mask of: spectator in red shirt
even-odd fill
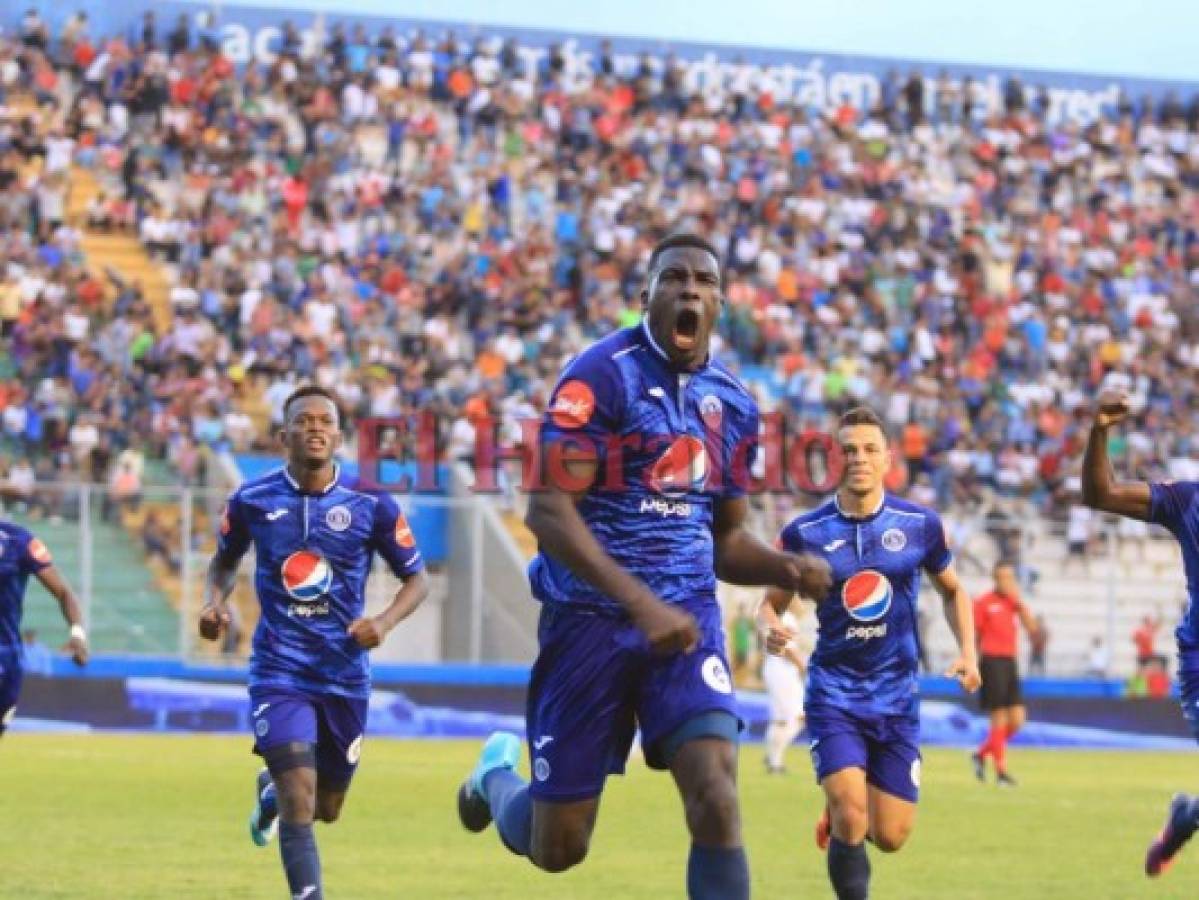
[[[983,682],[980,694],[980,706],[990,714],[990,729],[987,737],[972,756],[976,775],[981,782],[985,780],[987,756],[992,758],[995,768],[997,785],[1013,787],[1016,783],[1006,768],[1006,744],[1024,723],[1026,715],[1016,661],[1017,647],[1017,618],[1031,637],[1037,633],[1037,624],[1019,595],[1019,585],[1015,568],[1011,563],[1000,560],[993,569],[994,589],[974,601],[974,618]]]
[[[1148,665],[1153,662],[1160,662],[1164,668],[1166,662],[1165,658],[1156,653],[1155,646],[1157,632],[1161,628],[1162,620],[1160,616],[1155,617],[1146,614],[1142,619],[1140,626],[1133,631],[1132,640],[1136,647],[1136,658],[1139,671],[1143,673]]]

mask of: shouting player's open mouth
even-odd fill
[[[684,352],[689,352],[696,349],[700,327],[700,315],[697,309],[689,307],[684,307],[677,312],[671,335],[672,342],[677,349]]]

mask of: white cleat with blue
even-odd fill
[[[250,834],[253,841],[259,847],[266,846],[274,837],[278,828],[278,808],[274,785],[268,770],[264,768],[259,772],[256,782],[257,790],[255,806],[249,821]]]

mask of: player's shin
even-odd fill
[[[320,862],[311,822],[304,825],[282,822],[279,829],[281,855],[293,900],[323,900]]]
[[[768,766],[771,771],[781,771],[784,767],[786,750],[799,734],[802,728],[802,724],[798,716],[789,720],[781,721],[773,721],[768,725],[765,737],[767,761]]]
[[[704,847],[693,843],[690,852],[687,875],[688,895],[689,900],[747,900],[750,896],[750,884],[747,858],[743,847],[727,848]]]
[[[492,771],[484,778],[484,792],[498,831],[505,846],[514,853],[521,856],[529,856],[532,831],[532,801],[529,795],[527,782],[512,770],[504,768]]]
[[[827,864],[830,881],[838,900],[868,900],[871,869],[869,859],[864,842],[853,845],[846,844],[834,836],[831,840],[827,856]]]

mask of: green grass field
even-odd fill
[[[58,736],[15,733],[0,741],[0,896],[7,898],[277,898],[287,895],[275,845],[260,851],[250,843],[245,829],[256,766],[246,739],[208,736]],[[1158,827],[1171,791],[1199,787],[1199,757],[1190,755],[1014,751],[1010,763],[1022,781],[1016,792],[976,784],[962,752],[932,751],[927,755],[920,817],[913,839],[898,856],[873,853],[875,898],[1192,898],[1199,895],[1199,846],[1156,883],[1139,874],[1144,845]],[[687,843],[678,799],[669,777],[637,767],[608,784],[590,857],[582,867],[564,875],[548,876],[502,850],[493,831],[468,836],[457,823],[452,800],[456,785],[474,758],[473,742],[402,742],[379,740],[369,743],[341,822],[318,828],[327,895],[338,900],[384,898],[681,898]],[[747,747],[743,757],[743,809],[756,898],[831,897],[811,832],[821,802],[801,748],[793,751],[790,777],[766,778],[757,747]]]

